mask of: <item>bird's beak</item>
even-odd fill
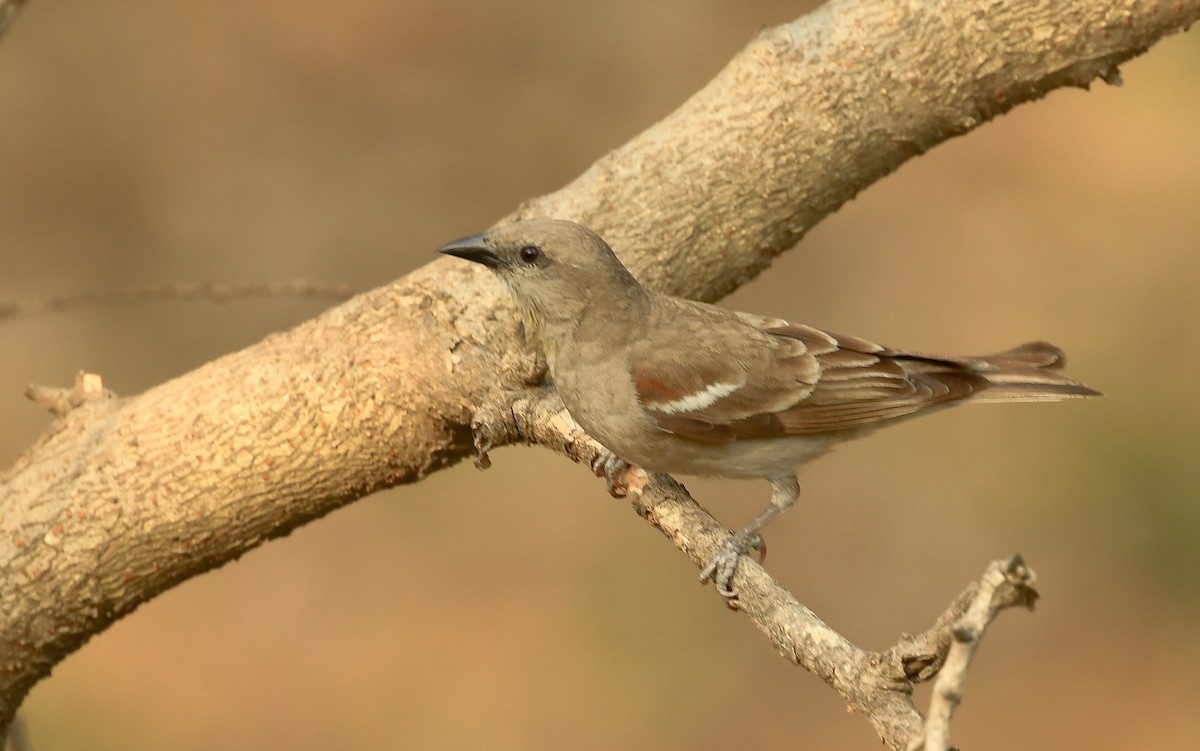
[[[488,235],[484,233],[463,238],[444,245],[437,252],[454,256],[479,263],[492,269],[497,269],[508,265],[504,258],[495,252],[492,247]]]

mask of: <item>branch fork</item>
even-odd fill
[[[962,695],[968,665],[988,625],[1002,609],[1018,605],[1031,608],[1037,597],[1033,571],[1017,555],[991,563],[980,580],[969,584],[935,620],[930,628],[918,634],[904,634],[894,646],[882,652],[868,652],[852,644],[799,602],[755,560],[747,556],[734,578],[738,595],[734,609],[744,612],[786,658],[818,675],[841,695],[851,709],[866,716],[889,748],[899,751],[946,751],[950,718]],[[575,423],[552,388],[542,387],[512,394],[497,392],[477,411],[472,426],[481,458],[492,448],[513,443],[539,444],[590,468],[608,453]],[[637,514],[652,524],[699,568],[704,565],[732,533],[700,506],[682,485],[666,474],[649,474],[635,468],[626,473],[627,500]],[[914,685],[937,678],[927,721],[911,701]]]

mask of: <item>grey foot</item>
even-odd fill
[[[608,484],[608,489],[611,495],[616,498],[626,497],[628,489],[624,480],[624,476],[630,465],[610,452],[606,452],[592,461],[591,468],[596,475],[604,477]]]
[[[748,535],[741,533],[736,534],[727,539],[719,552],[699,574],[700,583],[711,581],[718,593],[728,600],[734,600],[737,596],[731,585],[742,555],[758,549],[760,556],[760,561],[765,559],[766,551],[765,541],[759,533],[755,532]]]

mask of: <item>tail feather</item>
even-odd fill
[[[972,359],[972,370],[986,380],[988,386],[969,397],[969,401],[980,403],[1011,402],[1046,402],[1074,398],[1099,397],[1101,393],[1060,373],[1067,361],[1062,350],[1046,342],[1034,342],[1021,345],[1005,352]]]
[[[1062,370],[1066,364],[1066,357],[1064,352],[1056,346],[1044,341],[1037,341],[1023,344],[1006,351],[992,355],[975,358],[996,369],[1029,367],[1047,370]]]

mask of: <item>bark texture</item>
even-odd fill
[[[531,359],[520,344],[514,313],[503,291],[479,268],[441,260],[328,311],[317,318],[133,397],[116,398],[88,373],[72,389],[32,394],[59,415],[43,437],[0,476],[0,728],[7,724],[27,691],[67,654],[156,594],[374,490],[414,481],[473,454],[473,424],[484,442],[538,441],[574,458],[588,458],[596,447],[565,418],[553,396],[530,390]],[[1054,0],[1001,1],[840,0],[792,23],[764,31],[676,112],[600,160],[567,187],[524,204],[504,220],[547,215],[584,222],[603,234],[642,280],[661,290],[711,301],[758,274],[825,216],[910,157],[1056,88],[1119,80],[1116,65],[1200,18],[1200,0],[1173,2]],[[889,748],[902,749],[919,736],[922,721],[908,697],[912,681],[932,676],[950,648],[949,628],[966,611],[972,590],[959,597],[928,635],[879,654],[866,654],[830,629],[753,565],[738,578],[742,608],[789,659],[819,674],[871,721]],[[726,532],[668,479],[655,477],[634,489],[633,506],[697,561],[710,555]],[[16,4],[0,0],[0,31]]]

